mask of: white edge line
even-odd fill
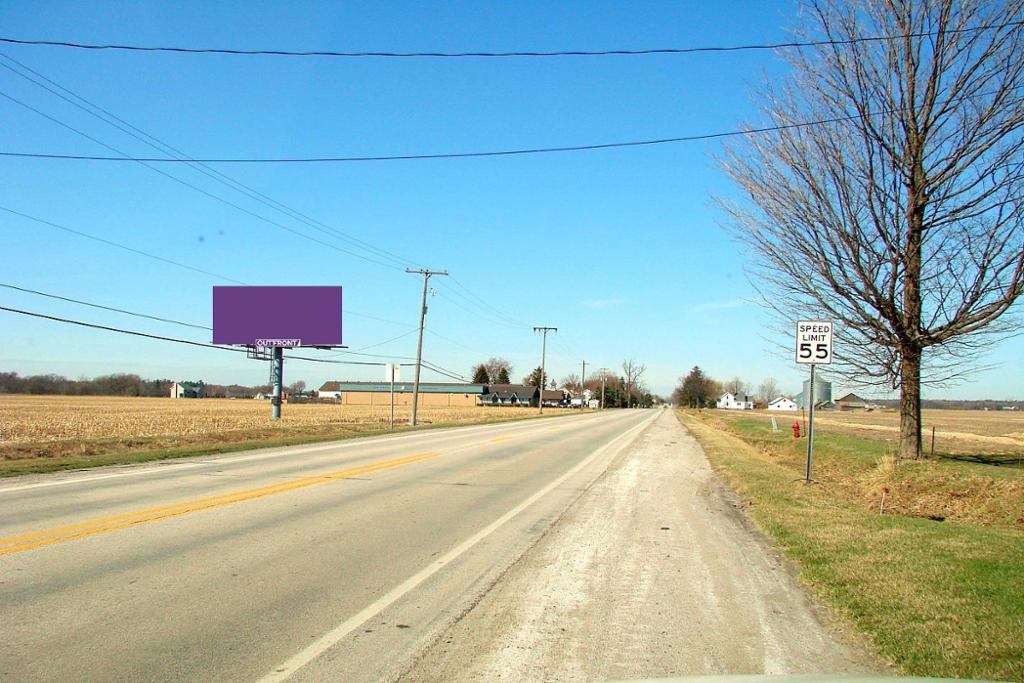
[[[207,459],[200,461],[163,461],[164,464],[129,471],[83,477],[79,477],[0,488],[0,494],[48,487],[70,485],[114,478],[152,474],[167,473],[175,469],[261,460],[292,455],[296,455],[335,449],[344,449],[383,442],[401,441],[412,438],[440,435],[454,431],[461,433],[472,432],[488,428],[519,428],[541,424],[549,425],[546,420],[542,423],[529,419],[482,425],[470,425],[419,431],[411,434],[377,436],[366,438],[356,438],[308,447],[288,447],[270,452],[260,452],[243,456]],[[575,418],[585,417],[581,416],[565,416]]]
[[[617,437],[595,451],[591,455],[504,514],[453,549],[402,582],[375,601],[329,631],[311,644],[259,679],[257,683],[268,683],[284,681],[338,643],[367,620],[378,614],[486,538],[521,512],[570,478],[620,442],[647,427],[659,414],[655,414]]]

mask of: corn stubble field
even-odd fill
[[[205,399],[199,400],[149,398],[0,395],[0,474],[135,461],[204,452],[344,437],[386,429],[389,413],[388,407],[346,406],[335,404],[284,404],[281,421],[271,422],[269,402],[252,400]],[[449,408],[422,407],[418,413],[421,424],[470,424],[532,417],[536,411],[520,408],[461,407]],[[409,408],[396,407],[396,424],[402,426],[409,416]]]

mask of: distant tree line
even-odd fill
[[[145,396],[150,397],[167,396],[173,381],[166,379],[156,379],[148,380],[134,374],[125,374],[119,373],[91,378],[70,379],[56,374],[44,374],[21,377],[15,372],[0,372],[0,393],[73,395]]]
[[[136,374],[118,373],[90,378],[69,379],[57,374],[22,376],[15,372],[0,372],[0,394],[19,394],[92,396],[168,397],[174,381],[169,379],[145,379]],[[259,393],[268,393],[273,389],[269,384],[253,386],[208,384],[201,379],[190,383],[204,388],[207,398],[251,397]],[[289,386],[288,391],[292,393],[305,390],[305,382],[299,381]]]

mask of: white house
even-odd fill
[[[773,411],[797,411],[799,407],[796,402],[789,398],[784,396],[780,396],[768,404],[767,409]]]
[[[731,392],[727,392],[721,396],[716,403],[717,408],[737,410],[753,410],[754,406],[753,402],[749,396],[735,394]]]

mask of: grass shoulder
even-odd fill
[[[884,442],[825,432],[816,434],[816,484],[801,483],[804,441],[771,431],[765,422],[747,418],[677,411],[679,418],[700,442],[714,467],[748,504],[751,516],[800,567],[802,578],[843,617],[868,636],[880,654],[906,674],[925,676],[1011,680],[1024,680],[1024,530],[1013,515],[1020,514],[1020,471],[964,471],[963,463],[927,462],[893,466]],[[884,514],[879,513],[882,485],[895,498]],[[948,505],[949,492],[967,492]],[[937,508],[946,514],[923,514]]]

